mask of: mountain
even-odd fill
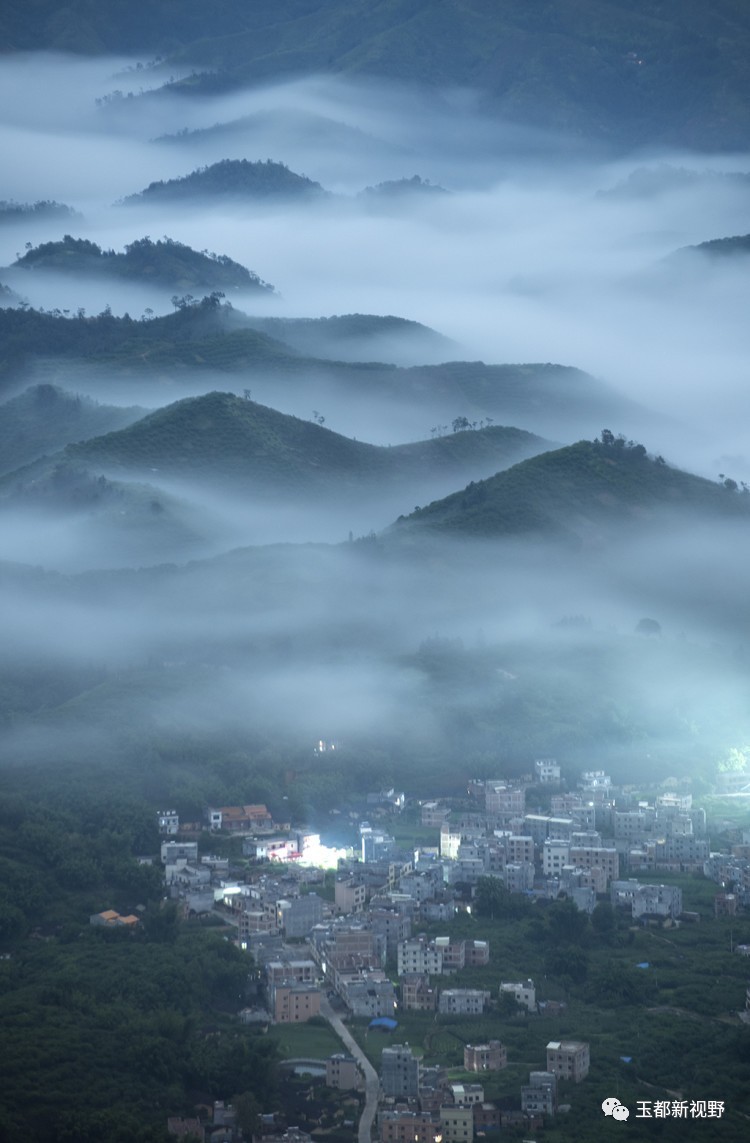
[[[412,422],[443,433],[458,415],[477,421],[487,416],[558,440],[565,433],[593,432],[608,421],[630,426],[644,415],[640,408],[579,369],[550,363],[502,365],[460,361],[406,368],[375,362],[349,363],[305,356],[256,328],[257,319],[248,318],[211,296],[198,303],[182,305],[174,314],[143,321],[108,314],[70,319],[33,310],[0,309],[0,382],[23,375],[35,363],[46,381],[72,386],[82,369],[104,371],[106,379],[147,379],[168,383],[213,371],[236,377],[237,387],[252,387],[253,396],[277,407],[282,399],[302,409],[326,409],[326,400],[335,399],[338,409],[355,408],[387,425],[408,411]]]
[[[394,316],[380,316],[361,314],[349,314],[322,318],[246,318],[246,324],[291,347],[304,356],[351,362],[373,361],[407,364],[445,361],[456,354],[458,347],[455,342],[434,330],[417,322]]]
[[[244,159],[240,160],[226,159],[199,169],[183,177],[152,183],[141,192],[126,197],[123,202],[130,205],[142,202],[176,202],[199,198],[247,200],[284,199],[324,195],[324,191],[320,184],[292,171],[282,163],[269,160],[253,162]]]
[[[301,148],[314,148],[316,154],[344,153],[350,163],[354,157],[370,161],[374,159],[381,161],[403,156],[406,152],[404,147],[348,124],[322,115],[291,108],[270,108],[204,128],[183,130],[156,138],[155,143],[200,149],[200,154],[222,148],[222,158],[240,157],[249,153],[262,153],[268,148],[270,139],[277,153],[286,154]],[[234,147],[241,153],[237,157],[229,153]]]
[[[674,253],[671,258],[681,258],[698,255],[707,257],[714,260],[738,259],[750,255],[750,235],[744,235],[711,240],[692,246],[684,247]]]
[[[558,0],[533,5],[526,0],[506,0],[501,6],[470,0],[398,0],[374,4],[367,0],[259,0],[250,7],[241,0],[224,0],[209,6],[194,0],[184,0],[177,11],[171,0],[102,1],[72,0],[62,8],[53,0],[41,0],[33,6],[6,5],[0,18],[0,37],[7,50],[49,49],[90,54],[169,55],[169,68],[190,73],[181,85],[186,92],[217,90],[316,72],[380,77],[427,85],[470,88],[483,94],[486,106],[508,119],[629,145],[648,142],[742,149],[750,126],[750,11],[743,0],[725,0],[707,7],[703,0],[672,0],[634,5],[627,0],[589,0],[581,5]]]
[[[41,200],[32,204],[3,200],[0,204],[0,225],[22,222],[27,223],[32,221],[43,220],[80,219],[82,216],[72,208],[64,204],[49,200]]]
[[[67,458],[112,473],[153,472],[156,478],[181,477],[212,485],[220,484],[239,492],[285,497],[291,492],[305,501],[324,490],[334,498],[354,492],[397,484],[407,496],[437,476],[451,480],[469,468],[491,471],[547,447],[547,443],[517,429],[490,426],[475,430],[467,429],[442,438],[389,448],[353,441],[312,421],[304,421],[231,394],[217,392],[176,402],[147,416],[126,428],[67,448]]]
[[[586,546],[594,545],[630,523],[644,525],[666,513],[701,513],[750,519],[750,494],[730,479],[720,485],[666,465],[661,457],[651,458],[644,447],[603,432],[601,441],[583,441],[533,458],[401,518],[392,530],[395,537],[414,535],[421,530],[478,537],[496,537],[532,534]]]
[[[240,290],[265,293],[273,292],[273,288],[254,273],[227,256],[198,252],[184,244],[168,238],[154,242],[149,238],[143,238],[127,245],[122,253],[102,249],[92,241],[65,236],[61,241],[43,243],[30,249],[14,263],[13,267],[28,271],[47,271],[82,276],[97,276],[160,286],[170,290],[207,291]]]
[[[47,453],[58,451],[70,443],[126,427],[143,416],[146,410],[135,407],[127,408],[101,405],[91,399],[72,394],[49,384],[35,385],[0,406],[0,474],[7,473],[26,465]]]

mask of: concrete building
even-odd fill
[[[472,1107],[441,1106],[440,1111],[440,1121],[444,1143],[469,1143],[473,1138],[474,1132]]]
[[[505,1046],[498,1040],[492,1040],[487,1043],[475,1045],[464,1045],[464,1070],[476,1072],[500,1070],[507,1066],[507,1052]]]
[[[539,1114],[554,1115],[556,1108],[557,1078],[553,1072],[530,1072],[529,1083],[521,1088],[521,1106],[523,1111],[528,1114]]]
[[[159,833],[163,835],[173,836],[179,833],[179,816],[176,810],[171,809],[157,812],[157,822]]]
[[[364,1087],[363,1078],[355,1059],[340,1053],[333,1055],[326,1060],[326,1085],[337,1090],[359,1090]]]
[[[354,914],[363,912],[367,898],[367,885],[357,877],[345,877],[336,878],[334,889],[334,900],[336,911],[343,914]]]
[[[547,1072],[551,1072],[559,1079],[563,1079],[578,1083],[582,1081],[588,1073],[590,1064],[589,1044],[585,1042],[571,1041],[552,1041],[547,1044]]]
[[[555,784],[560,782],[561,778],[561,770],[560,766],[555,759],[549,758],[536,760],[534,764],[534,776],[537,783],[544,784]]]
[[[437,990],[430,986],[429,977],[424,974],[407,974],[400,979],[401,994],[401,1005],[405,1010],[420,1011],[434,1011],[437,1006]]]
[[[443,950],[433,942],[429,942],[425,937],[419,937],[398,943],[397,950],[397,973],[399,977],[415,973],[431,975],[440,975],[443,971]]]
[[[450,812],[449,808],[437,801],[429,801],[423,803],[421,807],[421,824],[426,827],[439,828],[448,816]]]
[[[536,1012],[536,1007],[535,988],[533,980],[528,979],[523,982],[504,982],[500,984],[500,993],[509,993],[513,995],[518,1005],[524,1007],[530,1012]]]
[[[619,855],[616,849],[604,847],[571,847],[569,853],[569,863],[576,868],[581,868],[591,870],[599,869],[606,887],[614,880],[619,878]]]
[[[480,1104],[484,1102],[484,1089],[482,1085],[478,1083],[467,1084],[461,1083],[450,1083],[447,1089],[450,1094],[454,1106],[461,1107],[472,1107],[476,1104]]]
[[[160,851],[161,861],[164,865],[171,864],[175,864],[181,861],[188,863],[198,863],[198,842],[185,842],[167,841],[161,843]]]
[[[314,1016],[320,1015],[321,991],[316,985],[288,982],[274,985],[271,990],[272,996],[272,1010],[274,1018],[277,1023],[297,1023],[304,1022]]]
[[[441,1139],[442,1129],[439,1119],[429,1112],[404,1109],[381,1109],[378,1114],[378,1126],[381,1143],[436,1143]]]
[[[474,989],[448,989],[440,991],[438,1009],[441,1014],[462,1015],[481,1015],[490,998],[490,993],[484,990]]]
[[[419,1094],[419,1060],[415,1057],[408,1045],[395,1045],[383,1049],[381,1057],[381,1086],[383,1093],[386,1097],[400,1098],[416,1098]]]
[[[308,937],[314,926],[322,922],[324,913],[324,901],[313,892],[290,900],[282,899],[277,902],[277,928],[289,939],[298,939]]]

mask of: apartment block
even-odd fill
[[[547,1044],[547,1071],[553,1073],[557,1078],[569,1080],[576,1083],[581,1082],[588,1073],[590,1064],[589,1044],[585,1042],[571,1041],[552,1041]]]

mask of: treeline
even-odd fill
[[[184,244],[166,237],[154,243],[148,236],[125,246],[123,253],[102,249],[92,241],[65,235],[61,241],[43,243],[36,247],[27,246],[27,252],[16,261],[15,266],[29,270],[39,269],[78,275],[99,275],[163,286],[172,289],[203,289],[207,290],[240,289],[268,292],[274,289],[256,274],[228,257],[205,251],[199,252]]]

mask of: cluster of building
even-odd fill
[[[437,799],[420,803],[421,824],[436,831],[436,844],[405,851],[389,832],[386,820],[403,809],[404,795],[392,789],[369,797],[359,829],[359,852],[337,862],[333,899],[315,892],[325,874],[299,861],[321,844],[319,836],[274,823],[265,806],[209,807],[203,828],[242,835],[242,856],[265,865],[238,878],[226,859],[198,855],[198,841],[187,840],[174,811],[161,813],[162,859],[169,891],[190,913],[218,907],[232,916],[239,945],[253,954],[262,987],[256,1006],[242,1011],[243,1021],[303,1022],[319,1014],[325,997],[350,1014],[395,1027],[399,1011],[410,1010],[478,1018],[496,998],[509,993],[520,1011],[541,1012],[548,1002],[538,1001],[533,980],[498,980],[492,989],[451,986],[451,974],[491,963],[488,941],[426,935],[423,927],[449,924],[459,909],[468,910],[479,878],[496,877],[508,890],[537,900],[566,896],[588,913],[604,898],[636,920],[653,922],[685,919],[680,888],[638,880],[659,871],[704,872],[721,886],[715,910],[730,913],[750,900],[750,834],[728,854],[710,853],[704,811],[694,808],[690,795],[663,792],[648,802],[614,786],[604,771],[584,772],[576,790],[564,790],[556,760],[540,759],[525,779],[471,780],[468,801],[456,806]],[[503,1111],[486,1101],[482,1083],[449,1083],[442,1068],[424,1066],[406,1044],[392,1044],[382,1052],[379,1132],[384,1143],[468,1141],[477,1132],[499,1127],[531,1128],[557,1111],[559,1081],[581,1082],[589,1068],[589,1045],[578,1041],[550,1041],[544,1070],[532,1071],[520,1094],[520,1111]],[[481,1074],[507,1066],[507,1052],[498,1040],[464,1046],[464,1070]],[[355,1060],[339,1054],[326,1061],[326,1084],[352,1091],[363,1083]],[[266,863],[279,864],[270,874]]]
[[[383,1050],[381,1060],[381,1097],[378,1116],[381,1143],[410,1143],[413,1139],[425,1143],[463,1143],[474,1138],[475,1133],[505,1127],[539,1128],[544,1116],[554,1115],[558,1108],[558,1080],[580,1083],[589,1072],[589,1044],[576,1041],[551,1041],[547,1046],[546,1070],[531,1071],[528,1082],[521,1089],[521,1110],[506,1111],[486,1099],[482,1082],[458,1083],[447,1080],[444,1069],[424,1066],[407,1044],[394,1045]],[[499,1070],[507,1065],[507,1052],[501,1041],[493,1040],[486,1044],[464,1045],[464,1071],[480,1073]]]

